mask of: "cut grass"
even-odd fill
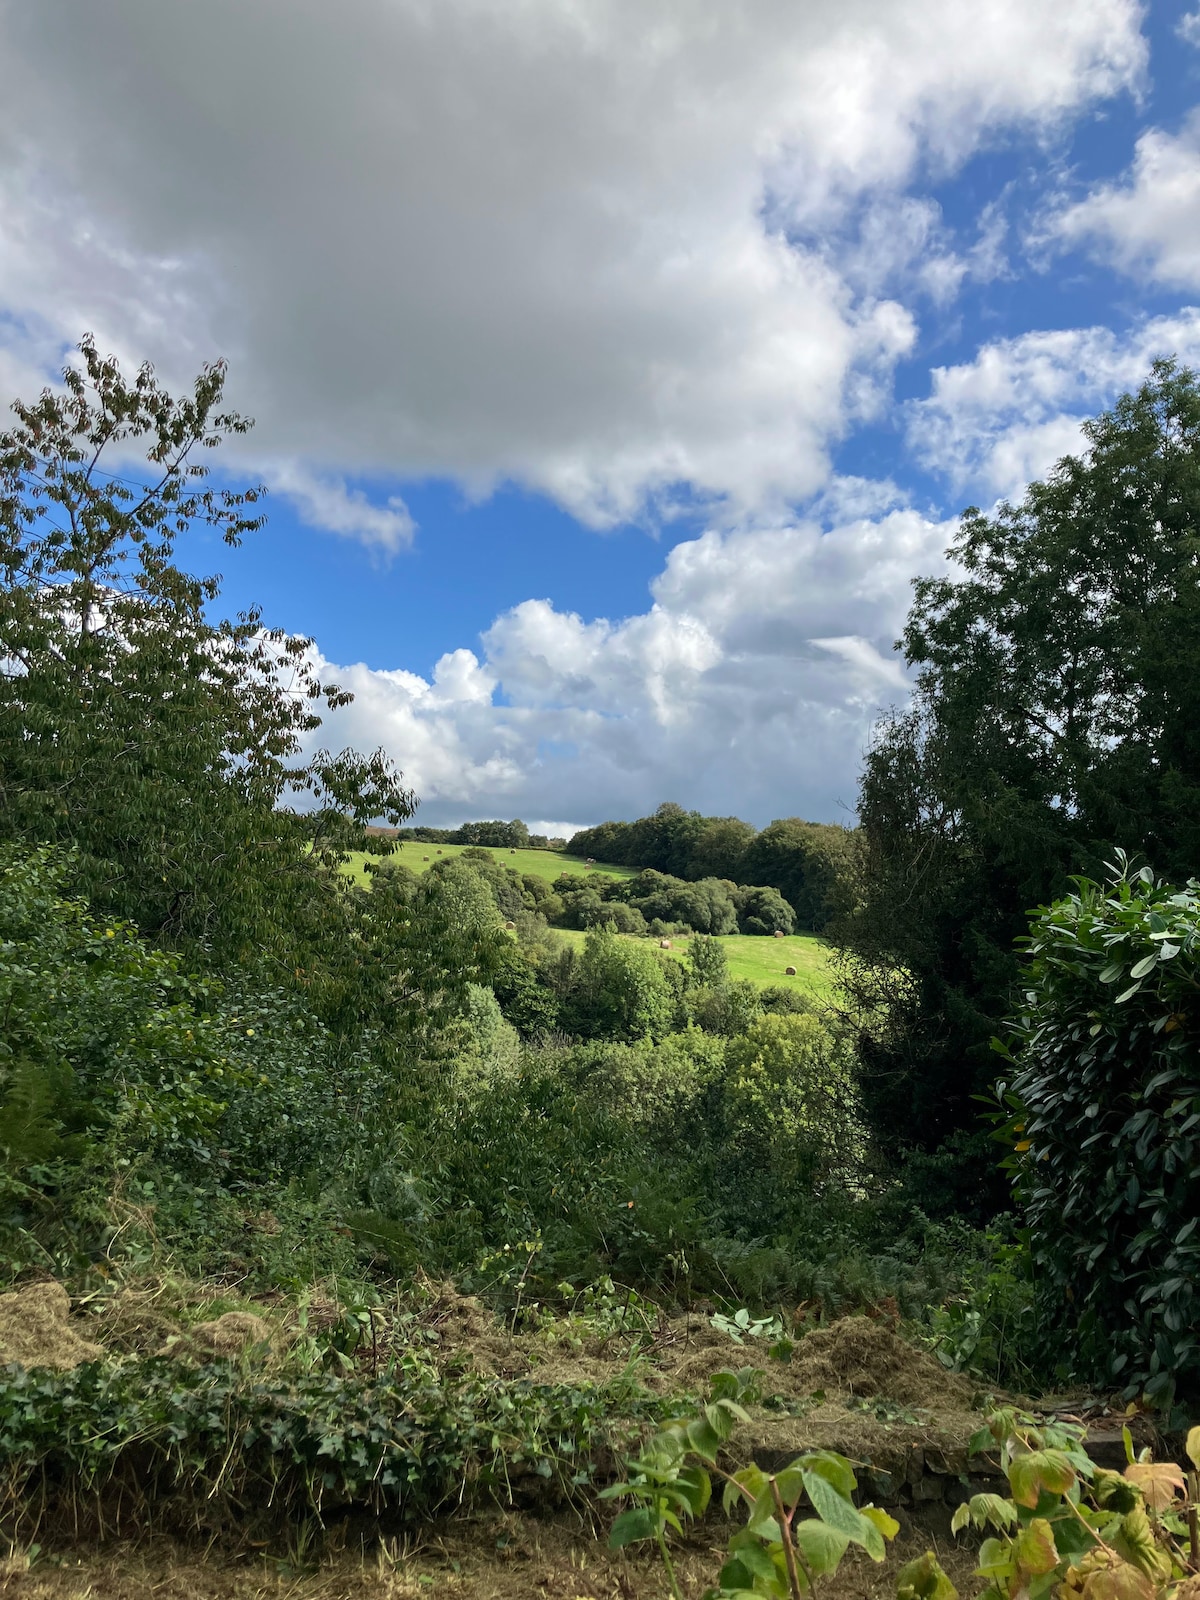
[[[637,876],[637,869],[600,863],[589,867],[584,860],[558,851],[535,849],[492,849],[488,851],[496,861],[517,871],[552,882],[562,874],[586,875],[593,873],[607,877],[624,879]],[[366,863],[383,861],[398,862],[418,874],[428,870],[438,859],[451,859],[472,847],[452,844],[438,845],[407,841],[389,857],[380,857],[354,851],[344,869],[360,883],[367,882]]]
[[[796,934],[780,938],[734,934],[721,937],[720,942],[726,952],[729,975],[733,980],[749,980],[761,986],[776,985],[803,991],[821,999],[831,998],[835,985],[830,948],[825,940],[811,934]],[[671,953],[677,960],[685,958],[691,935],[672,935]],[[587,934],[555,927],[554,933],[581,947]],[[795,975],[788,975],[785,970],[789,965],[796,969]]]

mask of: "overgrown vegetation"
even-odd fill
[[[308,643],[267,629],[260,614],[214,622],[220,585],[175,566],[174,545],[192,521],[213,523],[233,546],[256,529],[259,491],[210,491],[193,457],[246,425],[222,408],[220,366],[178,402],[145,369],[130,381],[85,342],[61,392],[20,407],[0,447],[0,1260],[7,1284],[51,1276],[87,1304],[185,1279],[203,1296],[277,1308],[288,1339],[205,1365],[183,1329],[53,1374],[12,1370],[0,1382],[0,1431],[10,1525],[47,1497],[140,1491],[238,1515],[265,1496],[284,1518],[320,1517],[336,1504],[411,1516],[463,1489],[549,1473],[565,1494],[591,1487],[591,1455],[661,1423],[623,1491],[657,1539],[681,1509],[699,1512],[719,1439],[632,1368],[700,1307],[705,1335],[784,1365],[821,1324],[852,1310],[903,1328],[968,1409],[974,1387],[1099,1381],[1186,1411],[1198,1388],[1196,1281],[1200,1104],[1192,1021],[1198,889],[1187,875],[1193,778],[1190,702],[1199,403],[1193,379],[1168,367],[1091,431],[1092,452],[990,519],[968,515],[957,550],[965,578],[920,585],[905,647],[923,673],[914,710],[886,724],[867,764],[861,833],[786,820],[760,831],[674,808],[576,836],[572,850],[640,871],[522,875],[494,853],[530,843],[520,823],[472,823],[419,875],[392,848],[416,802],[384,755],[302,755],[337,690],[308,671]],[[730,1476],[751,1517],[715,1592],[795,1595],[854,1538],[874,1550],[882,1525],[854,1509],[845,1464],[804,1454],[776,1479]],[[629,1369],[594,1383],[470,1371],[429,1354],[439,1335],[400,1307],[400,1289],[437,1281],[472,1295],[515,1336],[626,1351]],[[837,1002],[730,977],[723,935],[788,935],[797,924],[836,932],[848,984]],[[868,1376],[845,1390],[881,1427],[919,1425],[920,1403]],[[1123,847],[1155,851],[1178,888],[1133,864],[1104,884],[1065,875]],[[1059,1449],[1018,1419],[1008,1457]],[[904,1578],[914,1598],[949,1600],[926,1566]],[[792,1421],[820,1405],[816,1384],[780,1401]],[[406,1336],[378,1343],[385,1294]],[[1003,1076],[991,1129],[973,1099]],[[732,1391],[715,1394],[709,1429],[742,1403]],[[1040,898],[1022,968],[1012,943]],[[989,1131],[1007,1141],[1010,1194]],[[351,850],[369,854],[369,871],[344,872]],[[1002,1033],[1007,1064],[982,1046]]]

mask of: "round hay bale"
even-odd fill
[[[586,858],[585,863],[590,866],[595,864],[595,858],[588,857],[590,858]]]
[[[430,859],[429,855],[425,855],[422,857],[423,861],[429,861]]]
[[[440,849],[438,849],[436,853],[440,856],[444,852]]]
[[[773,937],[777,939],[781,939],[785,936],[781,930],[774,930]]]
[[[507,920],[504,927],[508,930],[515,930],[516,925],[514,920]]]
[[[795,976],[798,970],[793,966],[790,965],[785,968],[785,975],[791,976]]]
[[[672,949],[672,941],[666,937],[659,940],[659,947],[663,949]]]

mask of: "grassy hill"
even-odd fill
[[[835,986],[828,943],[813,934],[801,933],[779,939],[737,934],[722,936],[721,943],[726,951],[729,974],[732,979],[752,981],[760,985],[777,985],[804,991],[822,998],[830,997]],[[683,960],[691,936],[671,936],[671,955]],[[583,932],[557,928],[553,933],[581,946],[586,936]],[[789,966],[796,967],[795,975],[789,976],[784,969]]]
[[[813,934],[800,933],[780,939],[736,934],[722,937],[731,978],[799,989],[825,997],[832,992],[833,982],[828,944]],[[499,862],[552,883],[561,873],[590,874],[626,879],[637,876],[637,869],[601,863],[589,867],[584,860],[556,851],[529,849],[493,849],[489,852]],[[377,858],[355,851],[344,869],[362,883],[367,882],[366,862],[383,859],[398,861],[416,873],[427,871],[438,859],[454,858],[470,846],[406,842],[391,858]],[[682,960],[690,935],[672,937],[672,953]],[[558,928],[553,931],[569,941],[582,944],[585,933]],[[796,968],[795,976],[786,975],[788,965]]]
[[[634,868],[599,863],[590,867],[582,860],[558,851],[538,849],[492,849],[489,853],[499,862],[523,874],[530,874],[551,883],[563,873],[582,874],[594,873],[608,877],[631,878],[638,874]],[[417,873],[425,872],[437,859],[447,859],[461,854],[469,846],[445,844],[439,845],[408,841],[391,856],[383,859],[360,852],[353,853],[345,869],[361,881],[366,881],[365,862],[384,859],[400,863]]]

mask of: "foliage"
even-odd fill
[[[224,367],[206,366],[187,398],[173,399],[144,365],[131,381],[86,338],[64,374],[65,390],[14,406],[16,423],[0,435],[0,837],[72,845],[76,884],[98,908],[169,940],[220,946],[226,959],[280,949],[302,909],[326,899],[318,880],[321,861],[358,837],[373,814],[401,821],[414,805],[382,752],[365,760],[347,752],[299,760],[301,740],[318,726],[317,704],[343,705],[348,697],[311,671],[308,641],[264,628],[260,612],[213,624],[206,613],[219,594],[218,579],[190,577],[174,563],[174,544],[196,522],[214,528],[230,546],[260,527],[258,487],[239,492],[208,488],[199,456],[250,425],[223,405]],[[315,808],[310,850],[280,801],[302,793]]]
[[[1016,505],[1003,504],[992,517],[969,509],[950,549],[951,575],[919,580],[901,646],[918,679],[913,707],[884,721],[867,756],[859,808],[862,852],[857,904],[838,935],[851,958],[844,978],[869,1028],[864,1039],[864,1086],[877,1139],[895,1154],[910,1146],[933,1150],[977,1117],[972,1095],[986,1092],[995,1073],[987,1043],[1008,1011],[1017,972],[1013,942],[1024,930],[1026,909],[1066,892],[1071,874],[1096,875],[1117,846],[1141,852],[1177,879],[1194,870],[1200,838],[1200,722],[1191,686],[1200,654],[1200,583],[1195,532],[1200,505],[1200,388],[1192,374],[1160,361],[1143,387],[1085,426],[1087,453],[1064,459]],[[992,1202],[978,1143],[960,1149],[954,1208]]]
[[[634,1501],[613,1523],[609,1542],[615,1549],[652,1537],[658,1545],[674,1600],[683,1600],[670,1554],[668,1532],[683,1533],[683,1521],[702,1517],[712,1497],[712,1473],[724,1480],[724,1512],[745,1511],[747,1524],[732,1537],[717,1585],[706,1592],[705,1600],[752,1600],[755,1595],[795,1600],[812,1593],[817,1579],[835,1573],[851,1542],[881,1563],[885,1557],[885,1541],[899,1532],[899,1523],[875,1506],[856,1507],[852,1497],[858,1485],[850,1461],[830,1451],[803,1453],[779,1473],[767,1474],[753,1464],[731,1475],[718,1466],[718,1454],[739,1421],[750,1420],[738,1401],[755,1375],[748,1369],[742,1373],[718,1373],[713,1380],[713,1398],[698,1415],[676,1421],[653,1436],[637,1457],[625,1463],[628,1479],[605,1490],[603,1496]],[[814,1514],[797,1518],[803,1500]]]
[[[1135,1460],[1128,1429],[1124,1433],[1128,1463],[1123,1474],[1093,1465],[1084,1448],[1085,1429],[1062,1423],[1037,1424],[1032,1418],[1012,1410],[997,1412],[972,1443],[972,1450],[998,1450],[1011,1495],[977,1494],[958,1508],[951,1523],[954,1533],[970,1528],[989,1534],[980,1547],[978,1577],[985,1579],[985,1600],[1039,1600],[1053,1592],[1065,1600],[1164,1600],[1193,1594],[1200,1565],[1200,1541],[1196,1532],[1197,1476],[1194,1470],[1187,1479],[1174,1462],[1153,1463],[1148,1450]],[[1186,1450],[1194,1466],[1200,1469],[1200,1427],[1189,1433]],[[945,1600],[954,1600],[955,1591],[946,1584]]]
[[[1123,864],[1115,880],[1103,885],[1081,878],[1074,892],[1036,914],[1025,947],[1024,1004],[1009,1045],[1014,1071],[1002,1091],[1017,1194],[1027,1221],[1034,1267],[1045,1313],[1085,1372],[1164,1401],[1177,1381],[1195,1389],[1200,1377],[1200,1069],[1192,1019],[1200,969],[1200,886],[1193,879],[1180,891]]]
[[[740,931],[752,933],[792,932],[797,924],[820,932],[844,904],[852,877],[853,832],[839,827],[793,819],[776,820],[760,833],[737,818],[708,818],[666,802],[651,815],[631,823],[607,822],[574,835],[567,846],[572,855],[642,868],[682,880],[724,880],[728,885],[749,886],[762,900],[747,906],[735,895]],[[703,932],[733,931],[693,920],[689,925]]]
[[[171,1495],[205,1516],[256,1517],[269,1527],[355,1508],[410,1517],[431,1513],[446,1500],[484,1493],[508,1499],[510,1477],[526,1472],[567,1484],[587,1481],[589,1456],[628,1418],[661,1415],[661,1406],[622,1388],[442,1377],[418,1355],[405,1351],[376,1377],[296,1372],[257,1378],[222,1360],[196,1366],[156,1357],[117,1364],[89,1363],[65,1373],[0,1369],[0,1448],[5,1474],[0,1516],[11,1538],[26,1506],[69,1505],[79,1489],[99,1508],[112,1499],[137,1525],[151,1520],[154,1500]]]

